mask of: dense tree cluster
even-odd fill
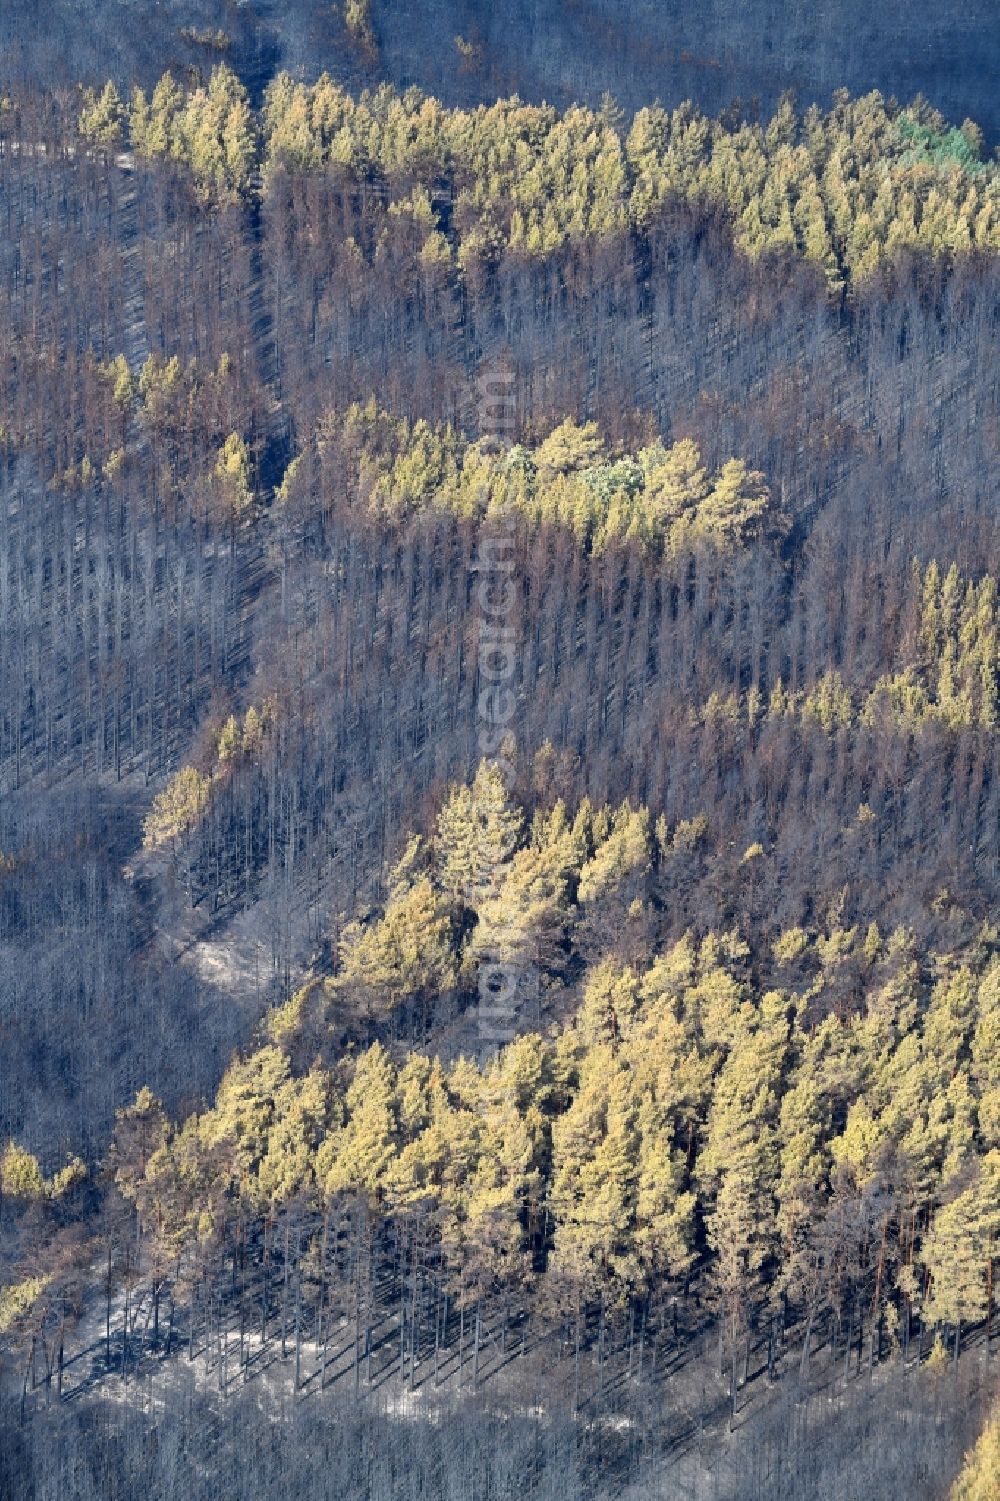
[[[530,526],[565,525],[585,550],[599,552],[613,541],[633,543],[654,557],[685,555],[701,545],[727,552],[761,536],[780,534],[783,519],[772,508],[763,475],[734,458],[710,476],[695,443],[687,439],[668,447],[657,441],[633,454],[609,452],[595,422],[580,425],[567,418],[536,446],[517,445],[499,453],[494,445],[462,441],[454,431],[394,418],[371,401],[322,418],[313,449],[295,459],[280,489],[281,500],[296,508],[317,503],[327,510],[335,497],[390,522],[434,508],[486,523],[499,515],[522,515]]]
[[[672,199],[718,202],[732,215],[738,244],[750,257],[791,251],[819,264],[832,287],[868,277],[900,249],[955,254],[994,250],[1000,245],[1000,190],[996,168],[981,160],[982,135],[971,120],[958,129],[921,101],[901,112],[876,93],[854,100],[842,92],[827,116],[814,106],[801,116],[786,98],[768,124],[708,119],[687,103],[670,112],[658,106],[639,110],[627,131],[609,102],[601,112],[526,105],[516,98],[472,111],[450,110],[415,90],[399,95],[387,86],[357,99],[325,75],[311,86],[279,74],[269,89],[262,122],[264,173],[330,171],[346,191],[383,193],[390,209],[424,233],[420,256],[431,266],[449,263],[453,250],[466,274],[501,255],[548,256],[571,240],[620,237],[629,226],[641,233]],[[188,168],[201,189],[223,195],[247,192],[255,159],[254,130],[245,94],[227,64],[218,64],[207,87],[186,94],[167,73],[149,100],[138,90],[128,115],[130,142],[141,155],[168,155]],[[89,95],[79,122],[82,134],[102,145],[116,138],[124,112],[110,83],[98,100]]]
[[[778,678],[766,702],[759,690],[723,697],[715,692],[698,711],[708,724],[745,723],[750,733],[769,716],[791,716],[816,721],[830,734],[860,724],[912,733],[934,720],[956,731],[966,727],[994,731],[998,723],[998,675],[1000,671],[996,579],[989,574],[977,584],[963,579],[953,564],[943,578],[936,562],[931,562],[922,575],[916,567],[907,607],[911,620],[900,643],[903,669],[881,675],[870,689],[850,684],[839,669],[826,671],[810,689],[789,693]]]
[[[255,131],[246,89],[225,62],[213,67],[207,86],[184,91],[169,74],[163,75],[148,100],[141,89],[135,90],[128,113],[128,140],[137,155],[149,157],[166,156],[187,168],[202,191],[222,199],[247,192],[255,162]],[[86,120],[81,118],[81,131],[86,134]]]
[[[670,902],[675,864],[698,833],[634,808],[540,807],[529,821],[508,797],[499,770],[484,762],[473,785],[452,790],[427,840],[413,839],[388,879],[384,909],[344,930],[335,975],[312,981],[267,1020],[268,1040],[227,1069],[211,1107],[174,1126],[148,1089],[120,1114],[108,1168],[143,1230],[145,1275],[183,1299],[240,1248],[239,1324],[289,1318],[288,1277],[294,1278],[294,1331],[324,1364],[332,1328],[351,1322],[354,1381],[371,1380],[374,1328],[395,1305],[401,1380],[449,1349],[449,1306],[470,1333],[473,1380],[479,1367],[481,1327],[522,1332],[527,1319],[563,1321],[576,1354],[594,1338],[603,1385],[605,1357],[627,1330],[640,1366],[647,1327],[661,1329],[664,1300],[691,1291],[717,1316],[734,1406],[753,1354],[773,1369],[794,1328],[803,1367],[822,1343],[834,1362],[877,1361],[938,1340],[957,1359],[964,1330],[995,1317],[994,1265],[1000,1238],[1000,956],[995,929],[985,924],[961,951],[926,953],[907,930],[840,924],[783,930],[766,953],[753,953],[734,931],[657,946],[661,909]],[[501,943],[506,962],[535,971],[549,1028],[525,1033],[491,1057],[442,1059],[386,1041],[341,1053],[343,1015],[366,1016],[398,1033],[400,1013],[433,1010],[448,992],[471,993],[479,963]],[[11,1145],[2,1165],[6,1191],[35,1200],[47,1192],[35,1161]],[[743,854],[751,885],[760,847]]]
[[[876,93],[854,101],[842,93],[826,117],[814,105],[801,117],[787,99],[766,126],[744,124],[730,131],[683,106],[669,117],[664,110],[648,109],[638,114],[626,143],[633,174],[632,214],[641,223],[673,192],[715,198],[728,205],[736,223],[738,243],[752,256],[788,250],[820,264],[833,288],[848,279],[863,280],[902,247],[957,253],[996,247],[998,230],[996,170],[980,161],[981,136],[973,122],[951,131],[937,113],[919,105],[897,114]]]
[[[957,253],[994,249],[1000,241],[1000,202],[995,169],[981,160],[981,135],[972,121],[950,131],[941,116],[921,103],[899,113],[875,93],[853,101],[844,93],[825,117],[815,105],[801,117],[787,98],[767,125],[708,119],[686,103],[670,113],[659,106],[640,110],[626,132],[609,104],[601,114],[577,108],[564,113],[511,100],[470,112],[445,110],[433,99],[382,91],[357,101],[326,77],[307,87],[281,75],[271,87],[264,115],[267,172],[334,169],[350,182],[383,185],[392,202],[428,225],[423,255],[436,259],[448,252],[441,230],[453,226],[463,268],[501,252],[531,256],[550,254],[569,239],[618,235],[628,224],[641,232],[670,199],[715,200],[732,213],[739,245],[751,256],[790,250],[818,263],[834,288],[849,277],[862,280],[901,248]]]

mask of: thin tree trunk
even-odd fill
[[[474,1345],[473,1382],[473,1392],[478,1389],[479,1361],[481,1338],[481,1295],[477,1295],[475,1324]]]
[[[262,1356],[266,1348],[267,1336],[269,1261],[270,1251],[267,1238],[268,1222],[265,1214],[263,1225],[263,1237],[261,1279],[261,1350]]]
[[[320,1258],[320,1283],[318,1311],[317,1343],[320,1354],[320,1391],[325,1388],[326,1349],[326,1312],[325,1308],[327,1275],[328,1238],[330,1213],[328,1204],[324,1209],[324,1216]]]
[[[57,1385],[56,1390],[57,1402],[61,1401],[63,1392],[64,1366],[64,1341],[65,1319],[65,1308],[61,1313],[58,1341],[57,1362]]]
[[[441,1315],[442,1309],[441,1286],[439,1281],[435,1311],[435,1332],[433,1378],[434,1389],[438,1388],[439,1376],[439,1362],[441,1335]]]
[[[294,1393],[299,1393],[301,1381],[301,1310],[302,1300],[301,1277],[301,1228],[297,1225],[296,1240],[296,1286],[294,1319],[295,1323],[295,1348]]]
[[[800,1361],[800,1376],[804,1379],[808,1371],[810,1356],[810,1346],[815,1314],[815,1305],[810,1307],[803,1343],[802,1353]]]
[[[986,1278],[987,1288],[986,1354],[987,1360],[990,1360],[992,1336],[993,1295],[994,1279],[993,1250],[993,1235],[990,1231],[987,1255],[987,1274]]]
[[[599,1313],[598,1344],[598,1388],[599,1396],[603,1399],[604,1385],[604,1356],[605,1334],[605,1321],[606,1309],[604,1288],[602,1284]]]
[[[415,1243],[414,1248],[412,1272],[412,1286],[410,1328],[410,1357],[409,1380],[410,1390],[414,1390],[415,1372],[419,1339],[418,1300],[418,1290],[419,1280],[418,1275],[417,1254],[418,1248]]]
[[[284,1257],[281,1310],[281,1356],[283,1360],[287,1357],[286,1336],[287,1326],[286,1322],[289,1273],[289,1226],[286,1219],[284,1238]]]
[[[109,1237],[108,1247],[106,1289],[106,1366],[110,1371],[111,1361],[111,1299],[112,1277],[112,1252],[111,1243]]]

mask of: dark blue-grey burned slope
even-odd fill
[[[376,24],[388,70],[396,81],[416,82],[453,100],[516,91],[526,97],[597,102],[605,88],[629,111],[658,96],[667,105],[691,98],[711,113],[727,107],[736,96],[770,109],[785,89],[796,89],[802,102],[825,101],[838,86],[859,94],[875,87],[906,102],[921,92],[957,123],[967,115],[979,121],[992,145],[1000,136],[1000,5],[997,0],[745,0],[547,0],[504,0],[490,7],[471,0],[429,0],[420,10],[419,32],[412,19],[402,23],[389,0],[376,0]],[[457,34],[480,47],[482,57],[460,67],[452,38]]]
[[[227,57],[259,94],[269,75],[282,66],[312,77],[325,68],[353,86],[386,77],[401,85],[417,83],[451,103],[473,103],[516,91],[529,100],[598,102],[606,89],[629,111],[658,97],[668,105],[690,98],[712,113],[740,98],[769,110],[785,88],[824,103],[838,86],[859,94],[875,87],[906,102],[920,91],[956,123],[969,115],[981,124],[991,147],[1000,137],[1000,3],[996,0],[742,0],[436,0],[405,7],[392,0],[371,0],[378,57],[368,56],[344,31],[340,7],[323,0],[48,0],[5,0],[0,7],[0,83],[19,78],[51,84],[112,77],[149,82],[166,67],[209,66],[220,55],[204,38],[218,27],[228,36]]]

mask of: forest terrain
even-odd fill
[[[96,4],[0,18],[0,1411],[0,1486],[15,1496],[268,1493],[467,1496],[756,1496],[990,1494],[1000,1222],[1000,632],[998,520],[1000,205],[992,7],[749,7],[427,6],[417,18],[358,0],[346,6]]]

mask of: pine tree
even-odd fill
[[[43,1196],[45,1187],[40,1165],[36,1156],[9,1140],[0,1159],[0,1195],[26,1200],[36,1200]]]
[[[579,1088],[568,1110],[554,1123],[551,1204],[556,1226],[551,1275],[569,1288],[580,1318],[584,1306],[600,1292],[605,1299],[619,1302],[634,1289],[638,1269],[631,1233],[634,1216],[638,1146],[635,1104],[628,1075],[606,1046],[596,1045],[588,1052]]]
[[[925,1311],[927,1319],[948,1324],[955,1330],[955,1352],[957,1357],[963,1323],[981,1321],[987,1313],[991,1286],[989,1259],[1000,1235],[1000,1153],[992,1151],[973,1165],[974,1181],[950,1197],[948,1184],[943,1190],[945,1201],[937,1211],[922,1246],[921,1258],[930,1276],[930,1293]]]
[[[502,773],[496,764],[484,760],[479,767],[472,787],[455,787],[438,816],[435,840],[437,878],[441,888],[452,901],[474,909],[497,896],[523,834],[523,815],[508,794]]]
[[[157,849],[168,843],[173,846],[194,827],[208,802],[211,784],[210,779],[191,766],[185,766],[171,780],[163,791],[155,797],[150,813],[144,823],[144,846],[149,849]]]
[[[357,996],[369,1011],[385,1016],[406,1001],[413,1001],[423,1009],[439,994],[455,983],[455,958],[452,947],[452,928],[448,910],[433,887],[427,875],[399,883],[390,894],[383,916],[369,925],[354,922],[344,930],[341,940],[341,969],[335,981],[338,989]]]
[[[230,433],[219,452],[213,475],[222,495],[228,511],[236,520],[246,514],[253,502],[252,472],[250,454],[246,443],[238,433]]]
[[[121,142],[125,115],[124,105],[113,82],[109,81],[98,96],[92,88],[83,90],[83,103],[78,122],[79,131],[84,138],[105,149],[118,146]]]
[[[346,1123],[338,1134],[336,1157],[330,1165],[324,1186],[327,1194],[349,1190],[359,1193],[376,1206],[386,1194],[392,1165],[399,1143],[397,1072],[389,1056],[380,1044],[376,1043],[358,1058],[352,1079],[345,1095]]]
[[[596,423],[591,421],[580,425],[568,419],[555,428],[534,452],[534,460],[542,483],[555,477],[584,469],[601,463],[605,456],[605,448]]]

